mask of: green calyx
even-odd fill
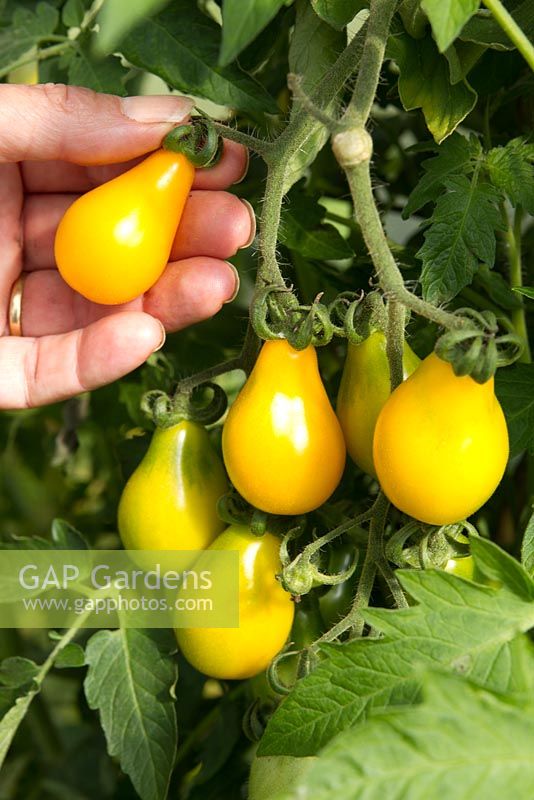
[[[218,163],[222,155],[223,145],[223,139],[217,132],[212,122],[204,117],[194,117],[190,123],[180,125],[172,129],[162,142],[162,148],[175,152],[181,153],[197,168],[211,167]]]
[[[285,590],[298,598],[309,593],[314,588],[324,585],[332,586],[342,583],[352,576],[357,566],[358,554],[355,550],[355,556],[353,561],[346,570],[335,574],[326,574],[319,569],[321,548],[325,542],[325,537],[315,539],[305,546],[303,550],[291,559],[288,546],[291,541],[299,537],[303,531],[303,527],[291,529],[284,535],[280,552],[282,564],[282,572],[280,578],[281,583]]]
[[[455,374],[459,376],[469,375],[478,383],[485,383],[493,376],[498,367],[509,365],[519,358],[523,349],[523,342],[506,320],[499,319],[490,311],[479,312],[469,308],[461,308],[454,313],[465,320],[465,324],[461,327],[449,330],[438,339],[435,349],[436,354],[443,360],[451,363]],[[506,333],[500,333],[499,325],[506,329]]]
[[[468,520],[440,527],[426,525],[412,520],[393,534],[386,544],[385,552],[388,561],[397,566],[403,568],[409,567],[417,569],[443,568],[450,559],[461,558],[469,555],[470,551],[469,545],[470,537],[479,535],[477,530]]]
[[[143,411],[154,423],[157,427],[168,428],[184,420],[195,422],[202,425],[208,425],[214,423],[225,413],[227,406],[227,396],[223,389],[217,384],[210,382],[206,382],[188,391],[178,391],[172,397],[160,390],[152,390],[144,394],[140,405]]]

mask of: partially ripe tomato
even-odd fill
[[[240,525],[231,525],[214,541],[208,550],[237,551],[239,556],[239,628],[177,628],[175,632],[180,650],[191,665],[201,672],[211,677],[221,679],[243,679],[251,677],[263,671],[283,647],[291,630],[294,614],[294,603],[276,578],[282,567],[279,554],[280,540],[269,532],[259,537],[252,534],[248,527]]]
[[[81,196],[66,211],[58,227],[55,240],[55,257],[60,274],[69,286],[91,301],[102,304],[118,304],[130,301],[147,291],[160,277],[168,261],[174,239],[194,177],[195,169],[184,155],[160,149],[126,172]]]
[[[450,364],[431,354],[406,381],[395,389],[381,411],[375,428],[373,456],[378,479],[386,495],[397,508],[414,518],[430,524],[443,525],[465,519],[481,507],[495,491],[505,470],[509,451],[507,427],[502,409],[495,395],[493,378],[483,384],[476,383],[470,376],[456,377]]]
[[[264,344],[252,373],[230,410],[223,429],[223,456],[230,479],[241,495],[255,507],[272,514],[294,515],[308,512],[318,507],[330,497],[341,479],[345,462],[345,447],[342,430],[333,410],[320,377],[315,349],[311,346],[301,351],[294,350],[286,340],[273,340]]]
[[[195,422],[183,421],[168,428],[156,428],[147,452],[125,486],[118,509],[118,528],[124,547],[128,549],[155,550],[193,550],[206,548],[225,527],[216,510],[217,501],[229,488],[221,459],[212,446],[205,428]]]
[[[373,442],[374,430],[379,413],[391,393],[389,364],[386,351],[386,337],[382,331],[374,331],[369,337],[359,344],[348,344],[347,354],[337,400],[336,411],[344,434],[348,452],[355,464],[370,475],[376,476],[373,461]],[[421,364],[419,359],[405,341],[403,356],[404,380]]]

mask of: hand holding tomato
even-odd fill
[[[246,152],[241,146],[226,142],[222,160],[216,167],[196,173],[193,190],[187,202],[166,270],[154,287],[144,295],[122,306],[108,307],[89,302],[71,289],[57,272],[53,249],[56,227],[68,207],[81,194],[124,172],[159,146],[166,133],[188,115],[192,105],[188,99],[173,96],[125,98],[97,94],[85,89],[55,85],[27,86],[1,85],[0,154],[0,249],[3,257],[0,273],[0,303],[4,320],[0,346],[0,408],[20,408],[50,403],[115,380],[141,364],[163,342],[165,330],[177,330],[214,314],[234,295],[237,281],[233,268],[223,261],[249,242],[253,232],[252,216],[244,202],[222,190],[240,178],[246,169]],[[22,335],[9,335],[9,310],[19,275],[25,278],[22,289]]]

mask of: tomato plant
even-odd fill
[[[389,791],[414,800],[531,798],[534,737],[532,630],[534,626],[534,469],[532,332],[534,200],[532,3],[513,0],[163,0],[126,4],[113,0],[0,0],[0,81],[76,85],[119,96],[185,94],[193,99],[192,120],[116,177],[97,186],[81,164],[22,167],[29,202],[43,209],[36,231],[25,221],[28,286],[51,285],[58,304],[67,290],[52,271],[52,244],[61,278],[80,295],[107,306],[132,301],[155,284],[165,269],[186,202],[206,210],[184,248],[208,260],[221,209],[241,198],[252,204],[259,226],[253,245],[226,255],[241,276],[240,294],[211,319],[168,335],[165,347],[123,380],[52,407],[0,414],[0,534],[4,556],[83,554],[90,560],[105,552],[202,550],[201,557],[237,551],[239,579],[222,590],[238,597],[238,625],[131,625],[133,617],[119,613],[111,625],[77,612],[40,629],[2,627],[2,612],[18,600],[17,570],[0,582],[0,794],[6,798],[100,798],[104,800],[196,800],[385,798]],[[213,288],[197,261],[172,266],[180,280],[191,268],[199,287],[186,303],[184,323]],[[249,170],[240,183],[226,186],[241,144],[250,152]],[[183,299],[170,288],[144,311],[161,315]],[[85,600],[111,602],[119,589],[111,583],[94,595],[84,583]],[[52,174],[60,189],[45,195],[31,172]],[[2,164],[1,188],[9,194],[13,165]],[[220,247],[232,241],[234,220],[226,217]],[[60,188],[65,171],[76,178],[73,188]],[[183,144],[194,128],[195,146]]]

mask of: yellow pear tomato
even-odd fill
[[[223,456],[230,479],[242,496],[255,507],[272,514],[294,515],[311,511],[327,500],[336,488],[342,476],[346,454],[342,430],[332,408],[319,374],[315,349],[311,346],[301,351],[294,350],[285,339],[265,342],[252,372],[229,412],[223,431]]]
[[[159,278],[167,264],[174,239],[194,177],[195,169],[184,155],[160,149],[126,172],[81,196],[67,209],[57,229],[55,241],[55,256],[58,268],[64,280],[75,290],[91,301],[102,304],[118,304],[127,302],[146,292]]]
[[[125,548],[147,550],[193,550],[206,548],[225,527],[216,512],[217,499],[229,489],[224,468],[218,455],[213,448],[204,427],[194,422],[184,421],[168,428],[159,428],[154,432],[151,443],[143,459],[126,484],[119,504],[118,517],[119,532]]]
[[[254,676],[266,668],[274,657],[283,647],[291,630],[294,614],[294,605],[289,594],[285,592],[276,576],[281,570],[279,539],[268,532],[260,537],[253,535],[248,527],[240,525],[232,525],[216,538],[208,550],[237,551],[239,558],[239,628],[177,628],[175,632],[179,647],[185,658],[200,672],[218,679],[244,679]]]
[[[414,518],[430,524],[443,525],[464,519],[481,507],[494,492],[504,473],[509,451],[507,427],[503,412],[494,392],[493,378],[483,384],[476,383],[470,376],[456,377],[450,364],[431,354],[405,382],[395,389],[380,412],[375,428],[373,456],[377,475],[384,492],[394,505]]]
[[[373,442],[374,430],[379,413],[391,393],[389,364],[386,352],[386,337],[382,331],[376,331],[360,344],[349,344],[337,401],[336,411],[342,427],[348,452],[355,464],[370,475],[376,476],[373,461]],[[420,360],[405,341],[403,356],[404,380],[419,366]]]

